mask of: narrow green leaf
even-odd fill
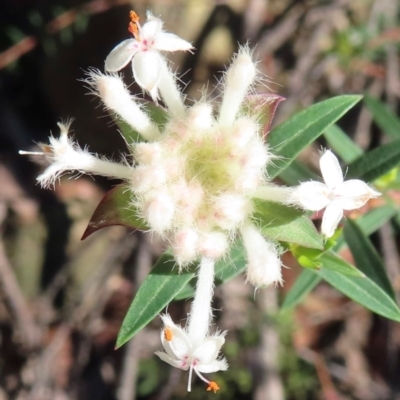
[[[395,295],[393,289],[386,273],[384,265],[381,258],[368,238],[363,233],[359,227],[351,220],[347,220],[344,230],[344,236],[354,258],[356,266],[367,276],[372,280],[394,300],[395,300]]]
[[[400,119],[383,103],[377,99],[366,94],[363,101],[371,113],[374,120],[379,127],[380,127],[382,131],[394,139],[400,139]]]
[[[317,138],[331,125],[356,104],[363,97],[354,95],[345,95],[332,98],[313,105],[306,109],[296,114],[272,130],[268,136],[268,144],[275,154],[281,157],[268,167],[269,177],[274,178],[290,164],[302,150],[310,144]]]
[[[289,166],[279,173],[279,178],[283,180],[286,184],[291,185],[297,185],[302,182],[309,180],[322,180],[317,174],[312,171],[305,165],[298,160],[294,160]]]
[[[369,182],[371,182],[388,172],[395,167],[400,164],[400,140],[398,140],[385,144],[365,154],[353,162],[348,167],[348,178],[357,178]]]
[[[118,335],[116,348],[119,348],[129,340],[161,312],[185,286],[194,276],[194,272],[186,271],[179,273],[173,256],[166,253],[157,261],[155,266],[142,284],[137,292],[125,317]]]
[[[379,229],[395,215],[397,211],[392,205],[386,205],[381,207],[373,209],[361,217],[356,220],[355,222],[359,227],[364,234],[364,235],[369,236],[375,232]]]
[[[320,270],[326,269],[337,272],[344,275],[356,277],[360,277],[364,278],[365,277],[364,273],[351,264],[347,262],[340,257],[332,251],[329,251],[320,256],[318,260],[320,261],[322,266]]]
[[[303,213],[300,210],[280,204],[256,199],[258,200],[254,200],[255,210],[253,217],[254,221],[259,225],[263,234],[272,239],[278,241],[289,242],[301,245],[301,246],[319,249],[323,249],[323,243],[321,238],[310,219]]]
[[[355,221],[365,235],[369,235],[373,233],[377,230],[395,215],[397,211],[394,207],[388,205],[374,209]],[[290,298],[290,306],[292,307],[299,303],[304,297],[302,294],[303,289],[307,295],[320,281],[321,279],[318,275],[318,280],[311,280],[308,275],[313,272],[305,269],[297,279],[295,283],[286,296]],[[334,250],[338,251],[345,243],[343,234],[338,240]],[[301,282],[297,285],[298,279]],[[286,297],[284,303],[285,305]]]
[[[351,299],[357,302],[372,311],[389,319],[400,321],[400,311],[397,305],[390,296],[383,291],[377,284],[368,277],[362,278],[352,277],[324,268],[319,271],[311,271],[318,275],[338,290],[343,293]]]
[[[330,146],[335,152],[344,162],[349,163],[353,161],[363,154],[363,150],[353,142],[343,130],[336,125],[332,125],[325,130],[324,135],[326,139]]]
[[[294,284],[286,296],[281,307],[281,311],[284,311],[288,309],[293,307],[302,301],[315,287],[319,283],[321,279],[318,275],[315,274],[311,271],[305,268],[296,280]]]
[[[245,270],[247,262],[246,259],[246,254],[241,240],[237,240],[235,244],[232,247],[228,256],[223,259],[218,261],[215,267],[216,286],[217,285],[224,283],[232,279],[236,276],[240,274]],[[186,285],[177,295],[174,300],[181,300],[193,297],[195,284],[195,279],[194,279]]]

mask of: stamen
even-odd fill
[[[134,36],[137,41],[140,41],[139,28],[140,27],[139,22],[139,18],[137,14],[133,11],[130,11],[130,19],[131,21],[128,26],[128,31]]]
[[[188,383],[187,391],[190,392],[191,392],[191,384],[192,378],[193,366],[193,362],[190,366],[189,372]],[[196,372],[197,374],[197,371]]]
[[[138,23],[140,19],[138,15],[136,14],[137,13],[131,10],[129,15],[130,19],[134,24]]]
[[[207,391],[212,391],[210,390],[214,391],[215,394],[220,388],[216,382],[212,381],[210,381],[208,387],[207,386]]]
[[[173,334],[171,329],[169,328],[165,328],[164,331],[164,336],[165,340],[170,341],[173,339]]]

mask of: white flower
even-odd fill
[[[150,13],[147,14],[147,21],[142,28],[139,22],[139,18],[135,12],[131,10],[130,17],[131,21],[128,30],[133,34],[134,38],[123,41],[113,49],[106,59],[105,64],[105,70],[109,72],[116,72],[122,69],[132,60],[132,66],[134,78],[138,85],[150,93],[150,94],[155,101],[158,97],[158,86],[160,81],[165,73],[166,66],[164,58],[160,55],[159,51],[165,51],[174,52],[179,50],[186,51],[193,49],[191,44],[175,35],[163,31],[163,24],[160,19],[155,17]]]
[[[321,230],[324,236],[329,238],[333,235],[336,228],[343,216],[343,210],[353,210],[361,207],[370,199],[380,196],[380,193],[374,190],[363,181],[356,179],[345,181],[343,175],[339,162],[335,155],[329,149],[323,153],[320,159],[320,169],[325,183],[318,182],[314,181],[302,183],[297,187],[292,195],[292,201],[306,210],[315,211],[319,211],[325,208],[322,223]]]
[[[229,366],[224,358],[219,358],[219,352],[225,341],[224,337],[226,332],[221,333],[217,332],[213,335],[209,335],[209,329],[212,319],[212,310],[211,305],[213,292],[214,272],[214,260],[207,258],[203,258],[200,264],[199,269],[195,295],[192,305],[190,314],[185,329],[174,324],[171,318],[168,314],[161,316],[164,326],[161,335],[161,341],[165,351],[155,353],[160,359],[177,368],[184,370],[189,370],[188,391],[191,391],[192,372],[194,371],[204,382],[208,383],[208,391],[213,390],[215,393],[219,388],[215,382],[207,380],[201,373],[209,373],[226,370]]]
[[[189,372],[188,384],[187,391],[191,391],[192,372],[194,371],[202,380],[208,384],[208,391],[213,390],[215,393],[219,388],[216,382],[207,380],[201,373],[210,373],[227,370],[228,366],[225,358],[218,358],[220,349],[225,342],[224,333],[218,333],[212,336],[205,337],[201,342],[193,341],[186,330],[174,324],[170,316],[168,314],[161,316],[164,326],[161,335],[162,344],[165,352],[156,352],[155,354],[162,360],[175,367]]]
[[[132,167],[118,163],[112,162],[103,158],[98,157],[85,149],[81,149],[69,136],[69,130],[71,122],[65,124],[59,123],[60,133],[59,139],[51,135],[49,139],[49,144],[39,144],[40,150],[35,152],[21,151],[19,153],[25,155],[42,156],[51,164],[42,174],[37,177],[37,181],[44,187],[49,187],[53,185],[58,178],[67,172],[72,171],[78,171],[78,173],[95,174],[115,178],[130,179],[133,171]]]

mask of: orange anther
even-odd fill
[[[164,331],[164,337],[166,341],[171,341],[173,337],[173,334],[171,329],[169,328],[165,328]]]
[[[128,26],[128,31],[134,36],[136,40],[140,41],[139,29],[138,26],[139,18],[135,12],[131,10],[130,15],[130,19],[131,21]]]
[[[130,11],[130,19],[135,25],[138,21],[139,23],[139,18],[137,14],[133,11]]]
[[[128,26],[128,30],[136,39],[139,35],[138,28],[136,24],[132,22],[130,22]]]
[[[210,390],[214,391],[215,394],[220,388],[216,382],[212,381],[210,381],[207,388],[207,391],[212,391]]]

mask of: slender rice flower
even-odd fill
[[[148,115],[145,108],[136,102],[119,76],[115,74],[105,75],[91,70],[88,82],[107,108],[125,121],[147,141],[131,144],[133,165],[115,163],[100,158],[79,147],[68,135],[67,127],[63,127],[60,139],[50,137],[50,146],[41,145],[43,152],[53,163],[38,179],[43,186],[48,186],[63,173],[74,170],[124,179],[132,195],[132,206],[148,228],[169,240],[176,260],[181,269],[202,258],[217,260],[225,255],[236,236],[241,234],[247,251],[249,264],[248,281],[259,287],[282,282],[279,255],[273,243],[265,241],[252,222],[255,198],[276,202],[289,203],[291,189],[271,185],[266,174],[266,166],[273,157],[263,139],[263,128],[258,122],[257,115],[251,113],[246,106],[247,96],[257,76],[257,71],[248,48],[243,46],[235,57],[225,76],[224,91],[219,113],[214,113],[212,104],[202,101],[186,109],[174,76],[170,73],[170,80],[174,85],[170,91],[162,86],[164,100],[166,104],[166,123],[160,128]],[[254,253],[254,242],[260,244]]]
[[[164,58],[160,53],[160,51],[174,52],[179,50],[186,51],[193,49],[193,46],[188,42],[171,33],[167,33],[163,31],[163,24],[161,20],[155,17],[149,12],[147,14],[147,22],[142,27],[139,22],[139,18],[135,12],[131,10],[128,30],[135,38],[125,40],[115,47],[108,56],[105,61],[105,70],[109,72],[116,72],[122,69],[132,60],[132,67],[134,79],[142,89],[146,90],[152,97],[154,101],[158,98],[158,87],[163,78],[169,80],[168,68]]]
[[[325,208],[322,223],[321,230],[324,236],[328,238],[334,234],[336,228],[343,216],[343,211],[356,209],[362,207],[369,199],[379,197],[380,193],[374,190],[361,180],[355,179],[344,181],[343,173],[337,158],[330,150],[326,150],[322,155],[320,159],[320,169],[325,183],[318,182],[314,181],[302,183],[296,188],[292,194],[292,202],[306,210],[315,211],[319,211]]]
[[[265,240],[253,221],[255,205],[260,200],[292,204],[292,190],[271,184],[266,173],[266,168],[273,158],[265,142],[265,126],[261,126],[254,104],[261,99],[267,104],[270,118],[281,98],[277,96],[249,96],[257,76],[257,70],[247,46],[241,48],[225,74],[222,100],[218,111],[204,99],[187,108],[176,80],[159,51],[191,50],[191,45],[176,36],[162,31],[162,22],[148,13],[148,22],[141,28],[137,14],[132,12],[130,30],[135,38],[123,42],[113,50],[106,60],[106,69],[111,75],[90,70],[87,82],[106,108],[128,124],[144,140],[128,144],[130,152],[121,163],[109,161],[79,147],[69,134],[69,125],[60,125],[60,138],[50,137],[50,144],[40,144],[40,152],[21,152],[44,156],[51,164],[37,179],[44,188],[50,186],[62,175],[68,172],[98,174],[123,180],[125,193],[130,193],[130,201],[124,208],[133,210],[134,220],[168,240],[180,270],[199,260],[198,284],[186,328],[175,325],[169,315],[162,315],[164,326],[160,338],[165,351],[155,353],[164,361],[175,367],[189,371],[188,388],[190,392],[193,370],[214,391],[220,389],[216,383],[205,378],[203,374],[227,369],[227,361],[219,356],[225,333],[210,334],[212,315],[211,304],[215,262],[225,256],[234,240],[240,235],[247,253],[248,267],[247,280],[256,287],[282,283],[281,263],[276,245],[271,241]],[[158,109],[165,117],[162,125],[152,119],[145,105],[132,96],[120,76],[115,73],[132,60],[134,75],[138,83],[156,99],[159,92],[166,107]],[[119,199],[114,205],[120,207]]]
[[[218,384],[205,378],[202,373],[210,373],[227,370],[228,364],[224,358],[219,357],[220,349],[225,341],[225,337],[226,332],[217,332],[213,335],[209,335],[209,328],[212,318],[212,311],[211,304],[213,291],[214,269],[214,260],[203,258],[199,268],[197,285],[195,297],[193,301],[191,311],[185,328],[175,325],[168,314],[161,316],[164,326],[161,332],[161,341],[165,351],[155,353],[160,359],[175,367],[186,371],[189,370],[189,374],[187,390],[191,392],[191,385],[193,370],[199,378],[208,384],[207,391],[212,391],[216,392],[219,388]]]

